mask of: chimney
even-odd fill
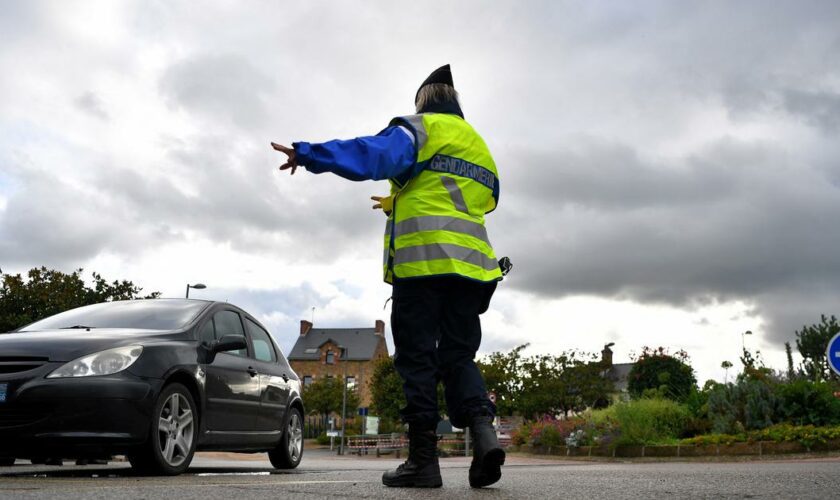
[[[601,352],[602,356],[601,364],[606,368],[612,367],[613,363],[613,351],[609,348],[615,343],[611,343],[604,346],[604,348]]]
[[[313,325],[314,324],[310,322],[305,320],[301,320],[300,323],[300,336],[304,336],[312,329]]]
[[[375,334],[379,336],[384,336],[385,328],[385,323],[381,320],[376,320],[375,325]]]

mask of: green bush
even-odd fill
[[[520,445],[530,444],[531,434],[531,424],[525,421],[519,428],[512,431],[511,436],[511,441],[513,445],[522,446]]]
[[[586,422],[583,419],[577,418],[562,420],[558,420],[550,418],[545,418],[538,421],[531,422],[527,422],[511,433],[512,444],[517,445],[529,444],[535,446],[560,446],[566,444],[566,439],[574,432],[584,426]]]
[[[759,441],[782,442],[798,442],[809,447],[817,443],[824,443],[830,440],[840,440],[840,426],[816,427],[811,425],[801,426],[795,426],[788,424],[779,424],[764,429],[735,434],[713,434],[694,437],[682,440],[680,444],[699,445],[732,444],[738,442],[755,442]]]
[[[690,417],[688,410],[683,406],[672,401],[664,399],[644,399],[624,404],[615,405],[615,416],[621,431],[620,444],[653,444],[677,438],[681,435]]]
[[[537,445],[551,447],[555,447],[564,444],[564,438],[556,427],[552,425],[545,425],[534,438],[534,444]]]
[[[720,434],[738,434],[748,430],[762,429],[780,421],[779,400],[768,381],[742,378],[736,384],[720,385],[711,390],[708,400],[708,412],[713,431]]]
[[[780,412],[783,419],[796,425],[808,425],[823,426],[840,424],[840,400],[834,397],[832,385],[825,383],[816,383],[806,380],[802,380],[778,386],[776,392],[781,402],[780,407]]]
[[[327,436],[326,433],[322,433],[316,437],[316,442],[320,445],[326,445],[330,443],[330,437]]]
[[[593,429],[599,430],[602,436],[614,435],[608,440],[620,445],[660,444],[670,442],[683,435],[686,425],[690,422],[691,416],[689,411],[686,407],[668,399],[640,399],[624,403],[618,403],[604,410],[593,411],[589,415],[589,420]],[[603,439],[594,439],[596,443],[604,444]]]

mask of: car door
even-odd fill
[[[278,363],[279,356],[269,333],[255,322],[246,317],[245,324],[253,349],[253,355],[255,366],[259,372],[260,386],[260,409],[257,415],[256,424],[256,430],[263,432],[278,432],[282,430],[282,424],[288,404],[290,388],[289,383],[289,371],[285,366]]]
[[[206,415],[208,431],[215,433],[228,433],[251,432],[255,430],[256,416],[260,408],[260,377],[247,348],[237,351],[220,352],[216,355],[214,361],[206,366],[206,392],[207,398]],[[205,324],[201,332],[202,339],[208,337],[211,333],[205,329],[212,328],[212,338],[218,339],[226,335],[246,335],[239,312],[231,310],[220,310],[213,315],[210,327]]]

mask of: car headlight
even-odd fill
[[[65,364],[48,375],[47,378],[84,377],[110,375],[124,370],[133,364],[139,357],[143,350],[142,346],[127,346],[107,350],[85,356]]]

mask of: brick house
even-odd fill
[[[609,348],[614,344],[611,343],[604,346],[600,363],[604,370],[603,375],[613,383],[613,391],[610,395],[613,401],[629,401],[628,380],[629,374],[635,363],[613,363],[613,351]]]
[[[346,362],[347,381],[358,389],[361,407],[370,407],[371,399],[369,381],[373,374],[375,362],[381,358],[389,356],[384,332],[386,326],[382,320],[376,320],[374,328],[314,328],[312,322],[300,320],[300,334],[288,357],[291,366],[301,379],[304,386],[324,377],[335,377],[340,380],[344,375]],[[346,349],[346,360],[343,355]]]

